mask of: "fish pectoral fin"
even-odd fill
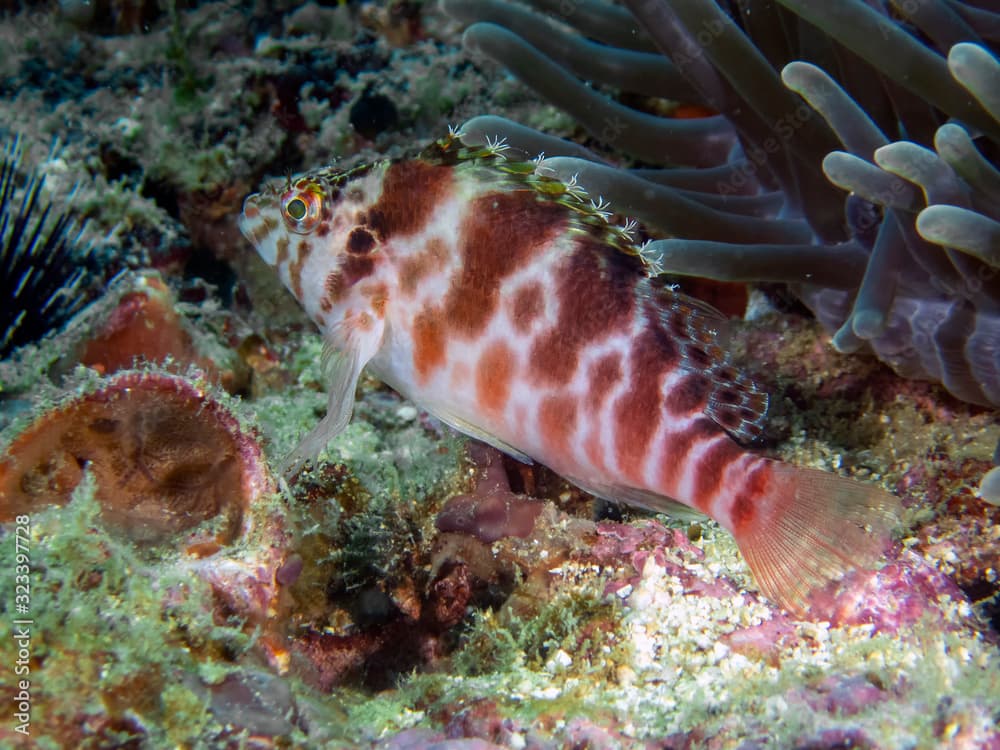
[[[345,429],[352,416],[357,384],[364,367],[369,358],[358,348],[335,349],[329,345],[324,348],[323,363],[328,389],[327,413],[321,421],[308,433],[282,462],[281,473],[288,477],[294,476],[308,461],[313,461],[332,439]]]
[[[424,404],[423,408],[447,425],[458,431],[493,447],[526,464],[533,464],[532,458],[479,427],[456,415],[446,408],[435,405],[431,406]]]
[[[565,477],[572,483],[591,494],[617,504],[622,503],[658,513],[662,513],[676,519],[689,522],[704,521],[708,516],[680,502],[659,494],[647,490],[621,485],[602,485],[584,481],[577,478]]]

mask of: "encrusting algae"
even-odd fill
[[[101,509],[101,522],[140,547],[173,549],[184,557],[186,568],[209,581],[232,611],[259,623],[274,615],[280,591],[274,577],[289,555],[290,531],[281,516],[269,509],[269,499],[278,490],[256,436],[204,382],[159,370],[126,370],[62,400],[29,424],[5,447],[0,462],[0,523],[12,523],[17,516],[29,518],[49,506],[68,504],[85,476],[93,483],[93,494]],[[250,539],[254,548],[247,553],[234,551]]]
[[[606,208],[573,187],[544,177],[544,164],[507,162],[501,144],[469,150],[454,132],[415,159],[378,163],[342,172],[321,168],[246,198],[240,228],[324,332],[329,349],[328,414],[295,452],[292,469],[313,456],[350,422],[356,386],[364,368],[449,425],[523,460],[537,459],[596,496],[663,512],[675,510],[678,502],[709,515],[732,533],[766,595],[787,608],[802,612],[809,595],[849,568],[871,564],[881,553],[898,504],[888,493],[829,474],[792,467],[746,451],[742,446],[761,435],[768,397],[731,363],[724,346],[723,315],[654,278],[639,249],[623,248],[627,233],[607,226]]]

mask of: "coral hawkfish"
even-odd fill
[[[536,459],[594,495],[658,511],[675,512],[678,502],[710,516],[732,533],[765,595],[789,609],[802,611],[809,593],[850,568],[872,562],[881,552],[898,501],[884,491],[824,472],[793,467],[741,447],[761,433],[768,396],[732,364],[723,346],[724,316],[658,279],[624,230],[608,224],[606,209],[577,186],[545,177],[543,163],[507,160],[501,146],[466,147],[454,132],[411,159],[380,162],[348,170],[320,169],[270,186],[246,199],[239,226],[267,263],[272,265],[324,334],[330,355],[328,414],[289,457],[294,467],[316,455],[350,420],[357,381],[364,368],[445,423],[525,461]]]

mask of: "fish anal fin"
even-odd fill
[[[623,503],[627,505],[640,508],[657,513],[662,513],[676,519],[691,522],[704,520],[706,515],[680,502],[654,492],[637,488],[620,485],[608,485],[596,484],[571,477],[566,477],[570,482],[591,494],[617,504]]]
[[[437,404],[433,405],[421,404],[425,409],[450,427],[466,435],[489,445],[526,464],[533,464],[533,459],[497,437],[456,414],[446,407]]]

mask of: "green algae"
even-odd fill
[[[568,653],[588,652],[603,645],[603,627],[617,615],[614,603],[602,595],[603,582],[598,579],[579,589],[557,589],[538,603],[537,609],[518,614],[510,601],[497,612],[486,610],[475,612],[462,637],[461,645],[453,657],[453,665],[459,674],[471,677],[500,672],[515,672],[523,669],[538,670],[547,666],[559,670]]]
[[[364,510],[345,519],[335,534],[331,558],[338,565],[337,574],[339,580],[348,591],[355,590],[367,585],[391,585],[405,577],[402,567],[409,554],[416,546],[416,534],[408,519],[393,502],[381,496],[372,497]]]
[[[353,421],[320,452],[318,463],[343,464],[371,496],[400,505],[412,505],[455,484],[464,439],[446,428],[437,436],[419,423],[417,410],[404,402],[384,397],[389,391],[368,376],[360,385]],[[288,454],[325,414],[326,406],[323,339],[319,334],[303,334],[292,356],[290,368],[297,382],[279,394],[266,394],[255,400],[253,407],[265,435],[269,455],[276,459]]]
[[[754,736],[780,747],[793,746],[824,730],[861,731],[879,746],[929,748],[940,744],[942,723],[956,734],[991,720],[983,711],[1000,689],[1000,658],[994,646],[968,627],[969,607],[956,603],[947,610],[954,631],[942,630],[938,622],[923,621],[897,634],[873,634],[869,626],[832,628],[824,623],[796,622],[797,645],[766,656],[745,656],[722,645],[721,636],[738,628],[756,625],[774,616],[768,606],[743,599],[685,596],[679,582],[651,563],[635,588],[624,596],[607,598],[601,592],[612,570],[563,563],[550,600],[536,613],[520,617],[509,607],[475,613],[447,672],[410,675],[395,689],[344,706],[352,726],[368,728],[355,737],[385,736],[486,701],[524,737],[539,720],[558,727],[573,719],[595,721],[637,741],[696,730],[706,743],[728,737],[733,744]],[[842,685],[856,681],[880,690],[883,699],[859,706],[857,712],[816,711],[808,700],[823,700],[826,679]],[[709,583],[737,554],[727,534],[708,522],[701,543],[707,557],[688,568]]]
[[[32,741],[42,748],[66,746],[84,716],[109,716],[121,725],[144,728],[154,748],[194,741],[211,720],[204,697],[190,687],[199,670],[200,658],[212,653],[242,654],[251,642],[238,626],[217,625],[211,620],[212,600],[208,585],[191,575],[151,568],[133,546],[102,527],[94,483],[88,478],[81,483],[68,506],[44,510],[30,515],[32,654]],[[0,653],[7,663],[14,663],[10,618],[0,620]],[[0,590],[13,591],[13,565],[0,568]],[[96,747],[99,740],[94,736],[79,746]]]
[[[669,604],[678,611],[672,621],[689,620],[696,637],[660,632],[664,654],[646,673],[635,671],[627,644],[608,650],[608,666],[585,659],[582,670],[573,656],[569,669],[544,668],[537,659],[525,659],[523,623],[504,629],[497,617],[482,616],[475,627],[499,646],[486,653],[479,638],[466,642],[477,654],[456,654],[457,674],[412,675],[395,690],[347,708],[353,726],[366,727],[376,736],[427,723],[428,718],[485,700],[495,704],[495,714],[511,719],[523,732],[541,717],[562,722],[575,718],[595,720],[638,741],[696,729],[701,737],[766,738],[777,747],[789,747],[824,729],[862,730],[880,746],[928,748],[939,745],[941,716],[950,717],[957,727],[990,720],[981,713],[1000,689],[1000,660],[993,646],[975,634],[943,632],[935,626],[919,625],[903,635],[872,635],[868,627],[831,629],[804,623],[800,627],[814,636],[815,645],[783,654],[777,666],[707,649],[703,640],[717,638],[731,605],[709,608],[697,597],[678,597]],[[825,676],[845,680],[854,675],[887,690],[886,697],[851,714],[813,712],[796,692],[820,684]],[[628,644],[631,618],[628,612],[613,631],[613,638]],[[892,696],[895,690],[908,693],[901,703]],[[609,665],[617,670],[618,679],[607,679]]]

